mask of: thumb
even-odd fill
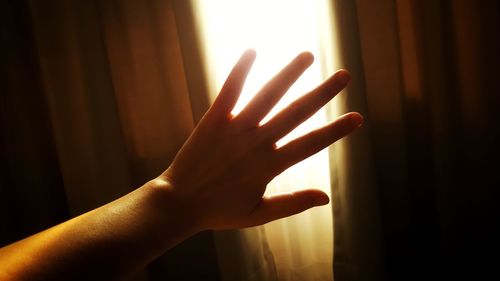
[[[271,221],[297,214],[315,206],[325,205],[329,203],[329,198],[327,194],[320,190],[314,189],[308,189],[289,193],[278,194],[264,197],[260,203],[250,216],[249,224],[253,226],[264,224]]]

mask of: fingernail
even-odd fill
[[[329,202],[330,201],[328,196],[326,195],[321,195],[314,198],[314,205],[316,206],[320,206],[328,204]]]
[[[346,70],[340,70],[337,74],[337,78],[340,83],[345,85],[348,84],[351,79],[349,72]]]
[[[356,128],[361,126],[363,122],[364,119],[362,115],[358,113],[355,113],[350,116],[350,119],[352,126]]]

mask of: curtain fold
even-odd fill
[[[117,114],[110,75],[95,6],[91,3],[63,1],[31,1],[29,8],[32,16],[36,50],[40,65],[40,73],[56,144],[58,160],[63,178],[67,200],[72,216],[78,215],[108,202],[131,190],[130,181],[120,123]]]
[[[335,280],[383,280],[384,265],[380,208],[378,199],[379,193],[379,186],[377,182],[376,150],[373,145],[375,137],[372,132],[376,130],[367,95],[368,84],[367,73],[363,64],[364,60],[360,32],[362,27],[359,21],[359,12],[355,1],[332,1],[332,11],[334,15],[337,33],[333,38],[336,42],[341,62],[339,66],[349,70],[353,78],[344,95],[336,97],[337,101],[345,111],[358,111],[366,117],[363,127],[344,139],[335,144],[330,151],[330,159],[332,170],[332,198],[334,229],[334,242],[333,271]]]
[[[47,228],[68,218],[69,213],[64,191],[63,181],[56,153],[56,147],[46,101],[43,95],[42,86],[37,55],[33,46],[35,42],[33,35],[32,24],[27,4],[21,2],[1,1],[0,7],[0,146],[0,218],[2,226],[0,232],[0,246],[6,245],[31,234]]]

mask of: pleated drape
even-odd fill
[[[2,199],[12,197],[21,204],[15,206],[8,204],[2,214],[11,229],[17,224],[32,224],[38,220],[47,222],[29,230],[39,231],[55,223],[97,207],[121,196],[161,173],[167,166],[192,129],[194,124],[172,8],[170,1],[22,1],[5,9],[12,25],[3,25],[4,34],[19,38],[20,52],[2,67],[2,85],[8,88],[2,93],[3,139],[3,152],[10,155],[6,177],[2,177]],[[218,268],[211,233],[202,233],[171,251],[152,265],[149,274],[151,279],[196,280],[218,280]],[[35,231],[12,231],[5,234],[5,242],[12,242]],[[32,154],[23,157],[18,153],[26,148],[13,146],[18,142],[32,142]],[[6,38],[1,46],[7,46],[2,55],[8,59],[15,43]],[[55,198],[45,203],[43,197],[57,197],[58,207],[46,206],[54,203]],[[13,120],[24,109],[31,114]],[[137,280],[147,280],[147,273],[137,275]],[[31,216],[32,222],[20,220],[22,216]],[[13,210],[21,215],[14,217],[6,215]],[[12,70],[17,71],[18,78],[7,75]],[[20,18],[9,14],[18,11]],[[23,69],[18,63],[24,59]],[[30,204],[35,199],[39,199],[37,204]],[[45,207],[51,211],[40,212]],[[30,123],[37,127],[30,129]],[[40,175],[46,170],[47,176]],[[37,131],[44,131],[37,136]]]
[[[355,1],[334,1],[340,28],[341,44],[348,67],[352,70],[358,95],[348,95],[361,99],[348,101],[360,105],[367,118],[365,125],[368,130],[363,141],[369,141],[369,149],[361,152],[359,141],[343,167],[350,168],[349,161],[362,160],[354,165],[354,169],[360,169],[358,165],[372,166],[372,174],[355,173],[362,184],[338,191],[340,206],[335,207],[335,239],[334,272],[336,280],[476,280],[498,276],[495,264],[497,259],[492,254],[498,250],[498,231],[500,225],[498,205],[498,140],[500,129],[496,112],[500,105],[498,79],[499,46],[500,10],[499,1],[415,1],[411,0]]]
[[[42,87],[42,80],[40,76],[38,59],[34,47],[34,41],[31,22],[27,5],[21,2],[3,1],[0,4],[0,94],[0,218],[1,222],[0,233],[1,245],[8,244],[67,219],[69,215],[64,189],[63,181],[57,157],[55,144],[46,101]]]

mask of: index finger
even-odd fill
[[[226,119],[231,117],[231,112],[238,100],[247,77],[256,57],[256,53],[254,49],[250,49],[245,51],[233,68],[225,82],[220,92],[216,98],[209,112],[217,117]]]

